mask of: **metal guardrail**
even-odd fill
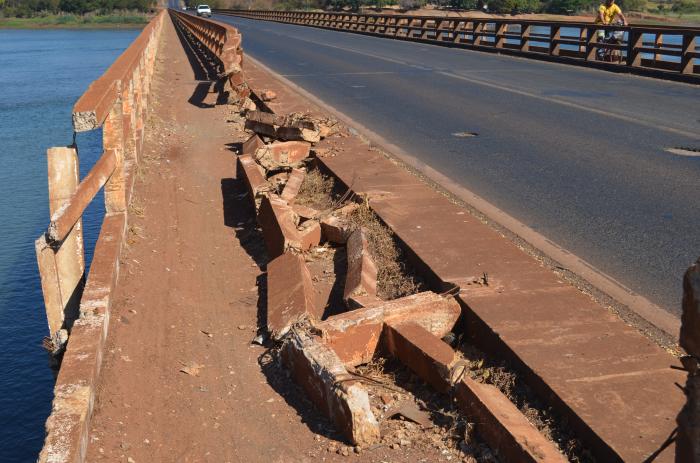
[[[79,176],[77,146],[50,148],[47,153],[49,197],[51,217],[47,232],[34,241],[53,351],[58,353],[67,340],[67,314],[76,318],[85,279],[85,268],[81,218],[84,211],[104,185],[105,192],[105,209],[108,216],[126,212],[129,193],[126,179],[141,153],[145,113],[149,100],[149,89],[154,67],[157,43],[166,13],[161,12],[144,28],[140,34],[100,78],[94,81],[73,107],[73,126],[76,133],[103,127],[103,154],[81,182]]]
[[[514,19],[493,19],[375,14],[358,14],[338,12],[267,11],[225,10],[213,10],[219,14],[309,26],[412,41],[510,54],[591,66],[617,71],[629,72],[696,83],[700,83],[699,46],[700,28],[661,26],[609,26],[578,22],[554,21],[538,21]],[[599,30],[624,32],[620,44],[599,42],[597,34]],[[607,50],[617,62],[599,61],[598,50]]]

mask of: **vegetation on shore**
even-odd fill
[[[493,13],[537,13],[572,14],[584,12],[592,14],[597,7],[604,0],[210,0],[210,5],[220,8],[298,10],[313,9],[357,11],[361,8],[374,8],[378,9],[395,6],[404,11],[414,10],[430,5],[440,9],[455,10],[486,10]],[[649,13],[660,16],[667,16],[671,18],[688,18],[700,15],[700,0],[616,0],[625,12]],[[194,4],[194,0],[189,0],[187,4]]]
[[[87,14],[83,15],[69,14],[47,14],[28,17],[0,17],[0,28],[32,29],[47,28],[103,28],[126,27],[142,27],[150,21],[150,17],[147,13],[124,11],[122,12],[115,12],[108,14]]]
[[[146,24],[149,20],[149,14],[154,4],[154,0],[0,0],[0,28],[81,27],[117,27],[121,26],[136,27]]]

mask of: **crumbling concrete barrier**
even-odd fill
[[[269,190],[269,185],[263,174],[262,170],[258,164],[253,160],[251,156],[247,154],[244,154],[239,156],[237,160],[239,168],[239,171],[243,171],[245,176],[247,187],[252,199],[255,200],[259,198],[262,193]]]
[[[389,354],[397,358],[440,393],[447,393],[451,388],[451,372],[458,359],[453,349],[447,344],[427,330],[414,322],[397,323],[391,322],[384,325],[384,345]]]
[[[290,204],[293,203],[300,190],[302,184],[306,175],[306,169],[298,169],[294,168],[290,173],[281,195],[281,198],[286,201]]]
[[[439,339],[452,330],[461,314],[461,307],[453,296],[426,292],[384,302],[377,297],[377,269],[370,255],[365,231],[361,228],[352,230],[347,222],[333,211],[318,211],[308,207],[292,204],[306,172],[293,169],[289,175],[278,173],[278,169],[293,165],[289,153],[275,154],[271,148],[272,144],[255,148],[254,160],[266,170],[275,172],[268,182],[286,181],[281,198],[271,193],[264,194],[258,217],[268,247],[274,255],[284,253],[268,263],[268,328],[274,339],[282,341],[282,359],[294,377],[317,406],[353,444],[367,446],[379,441],[378,425],[370,409],[367,393],[348,369],[370,361],[377,355],[386,354],[396,357],[439,392],[447,393],[463,387],[464,366],[453,349]],[[476,385],[474,397],[491,394],[476,406],[464,398],[461,403],[470,419],[478,418],[481,432],[492,447],[501,451],[500,445],[505,445],[504,454],[516,456],[512,461],[566,461],[553,444],[540,434],[505,396],[492,386]],[[301,248],[292,246],[300,217],[321,229],[325,240],[346,245],[348,266],[343,296],[349,311],[322,321],[313,304],[313,285],[302,256],[287,251]],[[288,119],[269,113],[254,112],[246,127],[272,139],[280,136],[279,127]],[[481,430],[481,416],[491,419]]]
[[[320,320],[323,314],[323,307],[319,310],[316,306],[314,291],[311,275],[304,261],[303,256],[287,252],[269,262],[267,266],[267,328],[274,339],[279,340],[286,334],[294,323],[304,319],[313,318]]]
[[[344,289],[344,299],[347,304],[350,297],[365,296],[377,297],[377,268],[370,254],[367,237],[367,231],[362,228],[357,228],[349,237],[347,241],[347,268],[346,279]]]
[[[285,340],[282,350],[282,359],[293,375],[297,383],[301,385],[318,409],[322,411],[353,444],[366,447],[379,441],[380,437],[379,425],[370,408],[369,396],[359,381],[349,374],[343,363],[333,350],[304,330],[293,330]]]
[[[316,326],[323,334],[324,342],[333,349],[346,365],[354,366],[369,362],[376,353],[382,333],[384,323],[398,324],[402,322],[413,322],[440,338],[452,330],[461,313],[461,308],[454,298],[450,296],[446,297],[427,291],[385,302],[379,305],[355,310],[330,317]]]
[[[464,413],[477,423],[477,431],[492,447],[498,449],[500,455],[506,462],[559,462],[564,463],[568,461],[556,448],[553,443],[546,439],[526,418],[507,397],[494,386],[477,382],[465,376],[455,386],[457,400]]]
[[[469,419],[476,424],[476,430],[492,448],[497,449],[504,461],[523,462],[564,462],[568,460],[558,451],[555,445],[540,433],[505,395],[494,386],[477,382],[465,376],[467,367],[459,358],[450,346],[418,324],[412,322],[396,323],[391,322],[384,325],[384,339],[383,344],[390,355],[397,358],[420,377],[438,391],[443,393],[454,392],[461,408]]]
[[[290,206],[278,196],[270,194],[262,198],[258,216],[258,221],[261,225],[269,257],[274,258],[281,255],[287,250],[292,249],[299,251],[305,251],[320,243],[321,235],[320,225],[316,222],[301,229],[297,228],[299,218]]]
[[[316,143],[320,141],[321,137],[321,130],[313,121],[307,120],[302,117],[295,117],[291,116],[287,117],[261,111],[249,111],[246,115],[246,119],[245,128],[254,132],[257,134],[271,138],[289,141],[303,141],[311,143]]]

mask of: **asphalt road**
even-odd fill
[[[700,158],[670,154],[664,148],[700,146],[700,87],[563,65],[298,26],[215,15],[215,19],[235,25],[243,34],[245,52],[443,174],[476,193],[530,227],[672,313],[679,315],[683,271],[700,255]],[[474,132],[475,138],[454,136],[461,132]]]

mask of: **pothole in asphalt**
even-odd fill
[[[474,132],[456,132],[451,134],[453,135],[451,136],[458,138],[469,138],[478,136],[478,133]]]
[[[672,148],[667,148],[664,150],[670,153],[681,156],[692,157],[700,157],[700,148],[680,147],[676,147]]]

